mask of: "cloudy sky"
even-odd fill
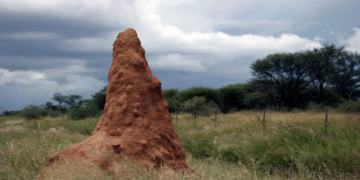
[[[348,45],[348,50],[360,52],[360,0],[354,0],[216,0],[50,0],[0,0],[0,109],[5,110],[17,110],[33,103],[39,105],[49,101],[56,91],[66,95],[77,94],[87,98],[107,84],[107,75],[112,59],[112,45],[118,33],[129,28],[135,28],[146,52],[146,57],[153,72],[163,83],[162,87],[183,89],[193,86],[205,86],[217,88],[228,84],[245,82],[251,78],[250,63],[271,53],[280,52],[291,52],[319,46],[324,42]]]

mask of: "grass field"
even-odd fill
[[[344,114],[330,111],[327,133],[324,132],[324,113],[314,112],[297,112],[291,113],[267,112],[266,119],[266,129],[262,128],[262,112],[245,112],[226,115],[222,114],[218,115],[216,127],[212,117],[198,117],[194,125],[193,116],[186,114],[178,115],[177,126],[173,117],[174,125],[183,147],[187,153],[187,162],[205,179],[333,179],[360,179],[360,114]],[[26,121],[17,117],[0,117],[0,179],[35,179],[43,168],[49,155],[61,149],[70,147],[76,143],[83,141],[91,134],[99,118],[95,118],[78,121],[73,121],[62,118],[46,118],[39,120]],[[195,177],[169,172],[144,172],[129,164],[129,173],[120,179],[195,179]],[[57,179],[114,179],[100,170],[82,169],[78,167],[72,167],[60,174]]]

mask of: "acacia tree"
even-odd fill
[[[93,96],[92,94],[92,98],[89,102],[89,105],[96,109],[101,110],[103,110],[106,103],[106,96],[107,86],[103,87],[99,92],[96,92]]]
[[[309,81],[307,79],[307,74],[305,60],[303,53],[277,53],[269,55],[263,59],[258,60],[251,65],[252,73],[254,77],[254,81],[267,87],[268,92],[270,90],[275,93],[274,98],[275,98],[274,102],[278,102],[277,106],[285,107],[289,111],[290,111],[297,106],[297,101],[301,92],[309,85]]]
[[[329,83],[331,87],[333,87],[336,92],[340,94],[343,98],[347,99],[352,100],[355,95],[359,93],[360,73],[360,55],[356,53],[353,53],[345,51],[338,57],[336,62],[334,64],[334,70],[329,77]]]
[[[318,48],[314,48],[313,50],[308,50],[302,53],[306,56],[307,62],[307,69],[310,81],[314,89],[314,91],[318,99],[319,103],[322,103],[324,99],[324,90],[325,84],[329,82],[329,78],[334,71],[334,65],[340,56],[344,51],[345,46],[337,46],[333,44],[324,43],[322,47]]]
[[[46,102],[45,104],[41,105],[44,109],[49,110],[55,110],[56,109],[56,105],[55,107],[52,102]]]
[[[66,100],[66,96],[64,96],[60,93],[56,93],[54,94],[52,99],[55,101],[59,103],[59,107],[61,107],[61,104],[65,102]]]
[[[66,97],[65,103],[70,107],[82,106],[83,102],[82,100],[82,96],[78,95],[70,95]]]

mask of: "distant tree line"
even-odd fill
[[[323,109],[327,107],[339,108],[343,110],[360,111],[360,106],[358,107],[360,95],[360,58],[359,54],[351,52],[345,50],[345,46],[337,46],[333,44],[324,43],[322,47],[290,53],[279,53],[271,54],[261,59],[256,60],[251,66],[253,78],[246,83],[228,85],[217,89],[209,87],[192,87],[184,90],[172,89],[167,89],[163,90],[164,98],[169,102],[169,109],[170,113],[181,112],[196,113],[205,115],[210,114],[217,110],[226,113],[243,110],[258,110],[267,109],[289,111],[296,109],[304,110],[307,109]],[[106,93],[106,87],[93,96],[92,102],[98,109],[102,109],[105,103]]]
[[[167,89],[163,90],[164,98],[169,102],[169,110],[171,113],[180,112],[195,113],[205,115],[211,114],[215,111],[220,111],[226,113],[243,110],[255,110],[266,109],[291,111],[295,109],[322,109],[326,106],[342,109],[345,111],[360,111],[360,91],[359,87],[360,83],[360,58],[359,54],[351,52],[345,50],[345,46],[337,46],[333,44],[325,43],[320,47],[291,53],[279,53],[271,54],[261,59],[256,60],[251,66],[253,78],[245,83],[228,85],[217,89],[208,87],[192,87],[184,90],[172,89]],[[84,99],[79,95],[63,95],[60,93],[55,93],[52,98],[55,103],[49,101],[40,106],[33,106],[27,107],[27,111],[34,112],[36,108],[39,114],[45,115],[54,114],[66,114],[73,119],[80,119],[101,114],[106,102],[106,91],[107,87],[103,87],[100,91],[93,94],[91,99]],[[4,111],[2,115],[15,115],[25,111],[26,107],[23,111]],[[47,111],[40,113],[40,109]]]
[[[333,44],[324,43],[322,47],[290,53],[279,53],[271,54],[261,59],[256,60],[251,66],[253,78],[246,83],[240,84],[234,84],[216,89],[205,87],[193,87],[185,90],[171,89],[164,90],[164,95],[169,104],[169,112],[185,111],[189,111],[189,108],[203,104],[203,106],[218,108],[224,113],[228,113],[234,111],[256,109],[264,109],[283,110],[290,111],[294,109],[322,108],[326,106],[335,108],[350,107],[349,103],[354,101],[353,107],[357,104],[360,96],[359,86],[360,80],[360,58],[359,54],[351,52],[345,50],[345,46],[337,46]],[[190,108],[193,110],[197,108]]]
[[[71,119],[83,119],[88,117],[97,116],[101,115],[105,104],[106,94],[106,86],[104,88],[94,94],[91,99],[84,99],[79,95],[64,95],[60,93],[55,93],[52,98],[53,102],[49,101],[39,106],[35,105],[31,105],[26,107],[20,111],[3,111],[2,115],[9,116],[21,116],[27,119],[37,119],[46,116],[56,117],[66,115]]]

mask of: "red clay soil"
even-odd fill
[[[134,29],[127,29],[126,31],[119,33],[113,45],[113,59],[111,68],[108,75],[108,81],[107,96],[105,108],[101,119],[90,137],[84,141],[68,149],[61,150],[50,157],[47,162],[47,167],[51,167],[58,162],[69,160],[95,165],[112,172],[116,166],[116,159],[129,159],[134,160],[135,164],[156,169],[162,167],[170,168],[175,170],[188,169],[189,167],[185,159],[185,153],[180,144],[172,123],[172,118],[168,111],[168,104],[163,95],[160,80],[153,75],[148,65],[145,55],[145,51],[142,47],[136,32]]]

